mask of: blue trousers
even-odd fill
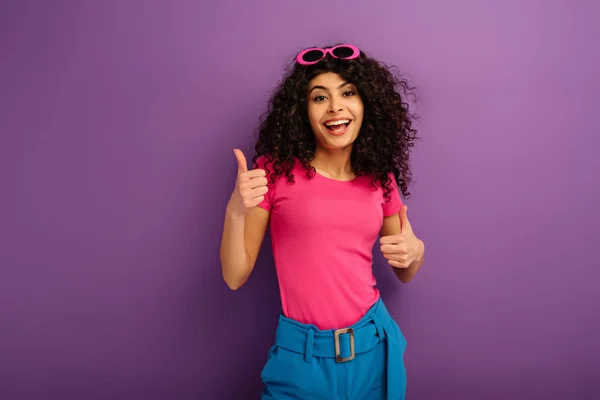
[[[406,341],[400,329],[388,312],[380,298],[371,308],[360,321],[350,327],[336,330],[319,330],[313,325],[303,324],[281,315],[279,321],[276,334],[275,344],[271,349],[261,375],[264,385],[262,399],[351,400],[405,400],[407,375],[404,363],[404,354],[406,347]]]

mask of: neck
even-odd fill
[[[314,158],[310,164],[320,173],[334,179],[350,179],[354,177],[354,175],[351,163],[351,155],[352,147],[347,147],[349,148],[333,151],[329,151],[319,148],[316,149]]]

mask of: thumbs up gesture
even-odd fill
[[[415,261],[421,258],[424,252],[424,245],[422,241],[415,236],[407,216],[407,207],[405,204],[400,211],[399,215],[401,228],[401,233],[393,235],[384,236],[380,240],[382,254],[387,259],[389,264],[397,268],[407,268]]]
[[[238,149],[234,149],[234,153],[236,157],[238,166],[238,174],[233,192],[227,207],[229,212],[236,217],[244,217],[249,210],[261,203],[264,199],[264,195],[268,192],[266,171],[262,169],[253,169],[249,171],[247,165],[247,161],[242,151]]]

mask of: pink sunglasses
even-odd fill
[[[323,59],[329,53],[332,57],[345,60],[351,60],[359,57],[360,51],[357,47],[347,44],[343,44],[330,48],[323,49],[319,48],[309,48],[302,51],[297,55],[296,60],[300,65],[312,65],[317,63]]]

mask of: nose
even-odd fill
[[[342,106],[339,101],[335,98],[333,98],[330,102],[328,112],[332,114],[342,111]]]

